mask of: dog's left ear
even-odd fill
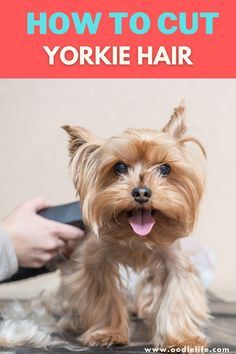
[[[86,129],[82,127],[65,125],[61,127],[68,133],[69,137],[69,150],[70,156],[73,156],[77,149],[83,145],[88,143],[92,143],[94,146],[99,145],[97,146],[101,145],[101,141],[96,136],[91,133]]]
[[[183,135],[187,130],[187,126],[185,120],[185,105],[182,101],[178,107],[174,109],[174,113],[172,115],[170,119],[166,125],[162,130],[163,132],[167,133],[172,136],[178,139],[182,137]]]

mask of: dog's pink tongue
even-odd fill
[[[140,236],[145,236],[150,233],[151,230],[155,223],[155,219],[153,218],[151,214],[151,210],[138,209],[132,211],[132,215],[129,219],[129,223],[136,234]]]

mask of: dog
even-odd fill
[[[85,346],[96,346],[125,345],[129,341],[128,310],[128,297],[120,272],[120,265],[142,275],[133,300],[134,310],[138,317],[151,321],[153,331],[153,344],[158,347],[207,346],[207,339],[201,330],[208,317],[208,311],[206,297],[197,273],[188,256],[181,248],[180,239],[187,236],[191,233],[196,222],[205,182],[204,161],[206,155],[202,142],[187,133],[184,105],[181,104],[174,112],[167,124],[160,131],[149,129],[128,129],[120,135],[105,139],[100,139],[85,129],[77,126],[63,126],[69,136],[69,146],[70,162],[74,184],[80,199],[83,217],[87,232],[85,240],[76,250],[67,266],[67,270],[62,277],[61,294],[68,300],[69,308],[67,314],[60,322],[60,328],[84,331],[78,340]]]
[[[159,131],[150,129],[130,129],[117,136],[101,140],[82,127],[63,126],[69,135],[69,146],[70,162],[74,184],[80,199],[87,235],[75,250],[72,256],[61,269],[62,279],[59,293],[48,298],[40,298],[23,306],[16,303],[1,309],[0,334],[0,348],[27,345],[37,347],[62,346],[71,350],[80,350],[57,336],[62,329],[82,333],[78,339],[85,346],[95,346],[126,345],[129,340],[128,310],[132,309],[138,317],[150,323],[153,329],[153,344],[157,347],[173,347],[177,348],[203,346],[207,346],[207,339],[201,330],[209,316],[206,297],[198,275],[186,251],[181,246],[181,239],[190,234],[196,222],[205,182],[204,165],[206,154],[203,146],[199,140],[188,134],[185,119],[185,107],[181,104],[174,112],[165,127]],[[132,298],[125,286],[121,266],[136,273],[140,279]]]

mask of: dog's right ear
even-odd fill
[[[98,138],[84,128],[77,126],[73,126],[65,125],[61,127],[69,134],[69,149],[70,157],[71,155],[72,157],[79,147],[87,143],[93,143],[98,141]]]
[[[167,133],[172,136],[178,139],[182,137],[187,130],[187,128],[185,120],[185,106],[184,101],[181,101],[180,105],[176,108],[175,108],[173,113],[171,117],[166,125],[162,130],[163,132]]]

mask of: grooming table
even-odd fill
[[[229,348],[230,353],[236,353],[236,302],[232,303],[223,301],[210,294],[209,295],[209,302],[211,313],[213,317],[209,322],[206,331],[208,337],[210,341],[210,348]],[[50,348],[49,352],[42,349],[35,349],[28,347],[14,348],[2,351],[0,353],[17,354],[29,354],[72,353],[90,354],[94,353],[107,354],[116,354],[120,353],[133,354],[141,354],[145,353],[145,348],[153,348],[150,344],[150,332],[145,324],[140,320],[136,318],[132,318],[130,322],[131,332],[131,342],[129,346],[115,346],[108,348],[98,348],[84,349],[81,346],[81,351],[71,352],[62,348]],[[65,338],[70,340],[74,345],[73,336]]]

